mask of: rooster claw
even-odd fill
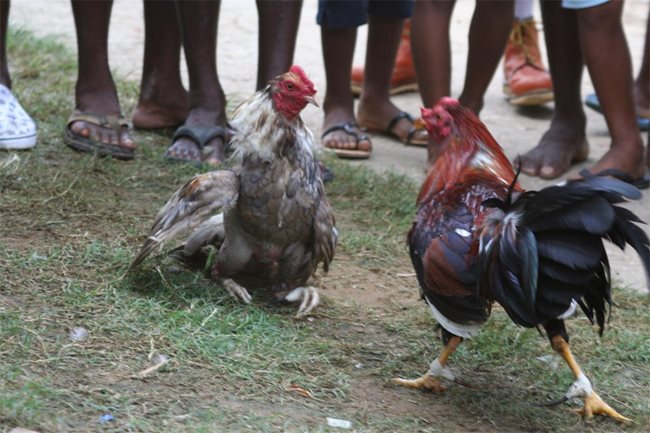
[[[229,279],[225,279],[222,283],[227,292],[234,298],[243,302],[246,304],[250,304],[252,299],[251,295],[248,292],[245,288],[237,283],[233,280]]]
[[[394,378],[391,380],[393,384],[401,386],[408,388],[415,389],[423,391],[427,391],[435,393],[440,393],[445,392],[447,388],[443,385],[439,379],[434,377],[427,373],[421,377],[416,379],[411,380],[399,378]]]
[[[584,398],[584,407],[581,409],[577,409],[576,412],[585,418],[590,418],[596,415],[603,415],[611,418],[618,422],[630,422],[629,418],[623,416],[602,400],[599,395],[592,391],[588,396]]]
[[[295,318],[302,318],[309,314],[320,302],[320,297],[317,289],[312,286],[307,287],[298,287],[289,292],[284,298],[285,301],[290,302],[296,302],[302,299],[302,301]]]

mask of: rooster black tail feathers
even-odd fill
[[[482,205],[499,209],[484,230],[479,265],[482,280],[486,283],[490,296],[501,304],[516,323],[525,326],[532,326],[543,321],[563,317],[579,305],[591,320],[597,323],[602,332],[606,318],[607,308],[611,303],[610,268],[603,240],[608,240],[623,250],[629,244],[641,258],[648,282],[650,282],[650,240],[638,223],[644,223],[634,213],[618,204],[641,197],[641,192],[635,187],[617,178],[589,175],[561,186],[552,186],[536,192],[532,191],[517,195],[512,203],[495,199],[486,200]]]
[[[618,170],[612,169],[605,170],[593,175],[586,169],[579,172],[586,182],[597,182],[600,186],[604,180],[611,185],[604,188],[605,196],[612,205],[614,213],[614,223],[607,235],[608,240],[623,250],[626,244],[630,245],[640,257],[646,273],[646,287],[650,292],[650,241],[644,230],[636,224],[646,224],[638,216],[628,209],[613,204],[630,199],[639,199],[642,195],[639,189],[630,183],[630,176]]]

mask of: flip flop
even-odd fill
[[[633,178],[628,174],[620,170],[614,169],[606,169],[599,172],[595,174],[590,172],[588,169],[584,169],[579,172],[580,177],[603,176],[609,176],[617,179],[627,183],[641,190],[646,189],[650,187],[650,177],[647,173],[642,176],[637,178]]]
[[[360,134],[356,131],[360,128],[355,122],[347,122],[338,124],[331,127],[324,131],[321,136],[321,142],[325,136],[334,131],[342,131],[349,135],[353,136],[355,138],[356,146],[358,147],[360,141],[365,140],[371,145],[369,150],[340,149],[323,145],[325,149],[334,153],[340,158],[349,159],[366,159],[370,157],[372,149],[372,144],[368,136],[364,134]]]
[[[428,143],[428,140],[419,140],[421,141],[414,140],[415,134],[425,129],[415,127],[415,120],[411,115],[403,111],[401,111],[391,119],[385,130],[379,130],[369,129],[369,131],[395,138],[407,145],[410,145],[423,147],[427,147]],[[411,124],[405,140],[394,131],[395,125],[405,118]]]
[[[172,138],[172,142],[166,152],[163,158],[167,161],[177,163],[188,163],[199,167],[203,165],[203,161],[195,161],[173,157],[169,155],[169,150],[179,138],[183,137],[188,138],[194,142],[202,152],[210,141],[215,138],[219,138],[223,141],[224,151],[229,135],[228,128],[220,126],[206,127],[202,127],[182,126],[176,130]]]
[[[636,106],[637,112],[637,120],[638,126],[640,130],[645,131],[650,130],[650,109],[643,109]],[[585,105],[601,114],[603,114],[601,105],[598,98],[596,94],[589,94],[585,99]]]
[[[122,128],[129,126],[127,119],[121,115],[106,115],[75,110],[70,117],[66,125],[64,136],[64,143],[78,152],[94,153],[102,157],[107,156],[122,160],[130,160],[134,158],[135,153],[134,149],[131,149],[93,139],[89,137],[84,137],[72,131],[70,127],[73,122],[78,121],[82,121],[102,128],[111,129],[119,136],[122,132]]]

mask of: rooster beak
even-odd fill
[[[319,107],[319,105],[316,100],[314,96],[311,96],[307,95],[306,97],[305,95],[305,100],[309,103],[314,105],[315,107]]]
[[[415,129],[425,129],[425,124],[424,120],[420,117],[421,118],[417,118],[414,122],[414,125],[413,125]]]

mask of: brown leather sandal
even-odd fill
[[[121,115],[106,115],[75,110],[70,117],[66,125],[64,136],[64,143],[75,150],[87,153],[95,153],[101,157],[108,156],[122,160],[130,160],[134,158],[135,150],[117,145],[103,142],[88,137],[84,137],[72,131],[70,127],[73,122],[77,121],[81,121],[107,129],[111,129],[121,137],[123,127],[128,128],[129,124],[127,119]]]

